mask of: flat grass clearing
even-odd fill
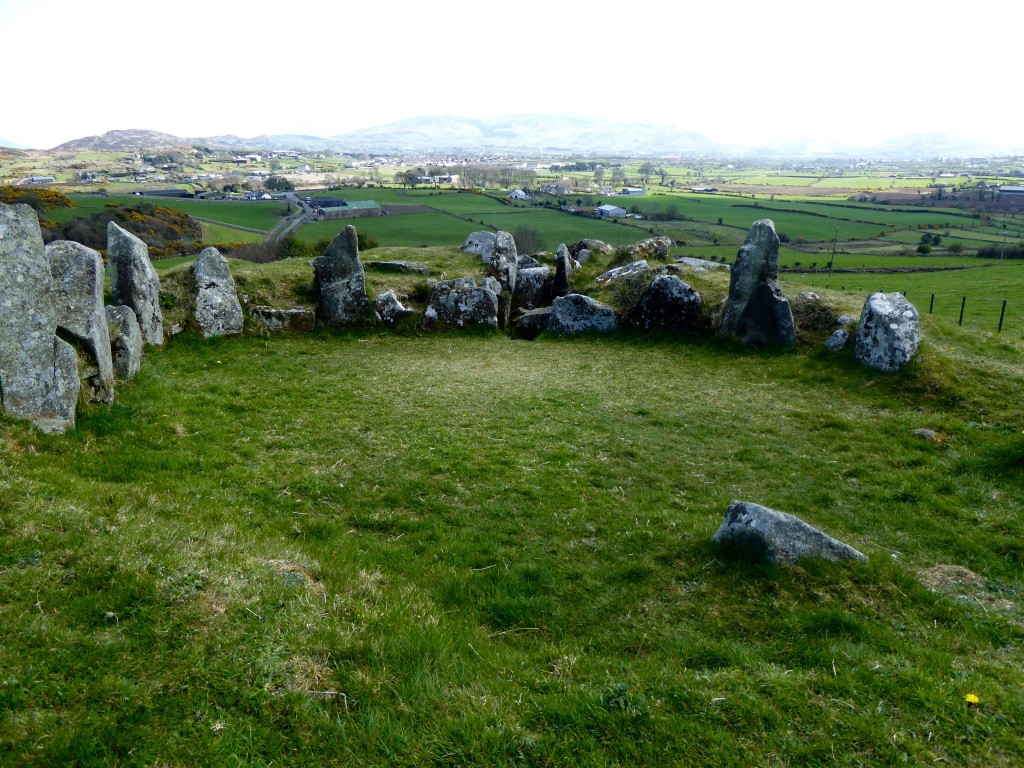
[[[923,316],[928,312],[932,293],[936,295],[935,314],[953,322],[958,322],[963,296],[967,297],[964,315],[965,327],[992,333],[997,331],[1003,300],[1008,301],[1002,334],[1010,338],[1024,338],[1024,264],[1015,263],[1008,266],[992,266],[943,272],[887,274],[862,274],[834,273],[830,278],[825,274],[783,275],[783,282],[792,281],[818,288],[828,285],[831,290],[844,288],[865,295],[877,291],[906,293],[907,297]]]
[[[1024,750],[1022,520],[1024,441],[1018,399],[1022,350],[927,325],[921,360],[897,376],[882,376],[820,351],[756,352],[721,343],[609,338],[515,342],[496,335],[389,335],[373,331],[205,342],[182,336],[147,354],[142,372],[111,407],[85,407],[72,434],[52,438],[0,419],[0,653],[0,748],[6,765],[668,765],[861,764],[1018,765]],[[733,498],[751,499],[801,515],[866,552],[867,564],[767,567],[730,555],[708,541]],[[939,445],[912,435],[925,426],[947,436]]]

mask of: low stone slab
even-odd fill
[[[418,274],[431,275],[433,271],[428,265],[422,263],[398,260],[392,260],[390,261],[368,261],[364,263],[364,268],[379,272],[392,273]]]
[[[728,508],[723,523],[713,536],[713,541],[738,547],[748,552],[753,556],[775,564],[792,564],[803,558],[816,558],[834,561],[849,560],[867,560],[862,553],[846,544],[829,536],[795,516],[749,502],[733,501]]]
[[[614,309],[582,294],[571,294],[555,299],[552,305],[548,331],[569,335],[588,332],[608,332],[618,327],[618,317]]]
[[[477,287],[474,279],[469,277],[439,282],[433,286],[431,298],[425,311],[422,325],[424,329],[460,328],[483,325],[498,326],[498,298],[493,291],[488,288]]]
[[[249,315],[257,326],[265,332],[270,333],[290,332],[295,333],[303,333],[312,331],[315,325],[315,313],[313,309],[300,307],[294,308],[280,309],[259,305],[248,307]]]
[[[389,290],[376,296],[375,301],[376,320],[387,325],[392,325],[400,319],[408,316],[412,314],[412,310],[406,308],[399,300],[394,290]]]
[[[532,340],[548,329],[551,315],[551,307],[546,307],[527,311],[514,321],[514,329],[518,338],[528,340]]]
[[[849,333],[846,329],[841,328],[834,331],[825,342],[826,348],[830,351],[838,351],[844,348],[847,344],[849,340]]]
[[[695,271],[699,270],[701,271],[721,269],[730,270],[730,265],[700,258],[684,256],[676,259],[676,263],[689,267]]]
[[[601,284],[605,284],[628,277],[635,275],[650,269],[649,263],[645,260],[639,260],[623,266],[612,269],[595,278],[595,282]]]

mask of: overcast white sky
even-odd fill
[[[720,141],[757,146],[801,138],[867,144],[912,133],[945,131],[1001,146],[1024,146],[1024,121],[1018,61],[1024,6],[1019,0],[968,3],[945,0],[775,1],[707,0],[693,4],[676,0],[566,2],[558,0],[402,0],[271,2],[224,0],[176,0],[164,3],[84,0],[0,0],[0,37],[8,67],[0,101],[0,138],[41,149],[113,129],[146,128],[186,137],[302,133],[326,136],[418,115],[492,116],[513,113],[568,113],[693,130]]]

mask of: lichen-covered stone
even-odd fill
[[[743,549],[755,557],[776,564],[790,564],[804,558],[817,558],[835,561],[846,560],[867,560],[862,553],[850,546],[829,536],[797,517],[749,502],[733,501],[728,508],[723,523],[713,536],[713,541]]]
[[[278,333],[282,332],[299,333],[305,333],[313,330],[316,318],[314,310],[304,307],[285,308],[283,309],[260,305],[253,305],[247,310],[256,327],[264,333]]]
[[[547,304],[550,298],[550,266],[540,266],[531,268],[520,269],[517,274],[516,290],[513,300],[513,310],[520,309],[530,310]]]
[[[104,295],[105,273],[102,258],[98,252],[79,243],[68,241],[57,241],[46,245],[45,252],[51,276],[51,299],[56,315],[57,327],[76,339],[88,361],[87,372],[83,380],[89,402],[113,403],[115,392],[110,340],[103,300]]]
[[[619,323],[614,309],[582,294],[570,294],[555,299],[552,305],[548,331],[569,335],[587,332],[606,332],[615,329]]]
[[[896,372],[914,357],[920,343],[920,322],[917,310],[901,293],[873,293],[865,301],[858,325],[855,346],[855,357],[860,363],[883,372]]]
[[[57,322],[51,291],[51,276],[36,214],[28,205],[0,205],[0,403],[7,414],[16,418],[28,419],[45,432],[61,433],[74,426],[75,412],[80,385],[77,364],[77,354],[72,346],[56,336]]]
[[[639,260],[610,270],[595,278],[595,282],[602,285],[639,274],[650,269],[649,263],[645,260]]]
[[[830,351],[838,351],[844,348],[847,344],[849,340],[849,333],[846,329],[841,328],[834,331],[825,342],[826,348]]]
[[[215,247],[207,247],[200,252],[192,266],[194,293],[193,319],[203,338],[236,335],[243,332],[243,316],[229,264]]]
[[[491,289],[477,287],[474,279],[468,277],[452,280],[439,282],[434,285],[429,303],[424,313],[422,324],[423,329],[443,329],[485,325],[496,326],[498,322],[498,298]]]
[[[412,314],[412,310],[406,308],[398,298],[394,290],[389,290],[376,296],[375,301],[376,320],[386,325],[392,325],[400,319]]]
[[[495,247],[487,268],[487,274],[497,279],[501,286],[502,290],[498,295],[498,324],[503,329],[507,328],[511,310],[513,298],[515,292],[518,270],[518,257],[516,245],[513,237],[509,232],[499,231],[495,237]]]
[[[694,331],[698,327],[703,301],[699,293],[675,275],[658,275],[643,293],[639,301],[629,314],[628,318],[631,324],[642,330],[676,333],[686,333]]]
[[[749,232],[744,245],[740,248],[730,274],[730,286],[720,329],[721,334],[738,337],[748,344],[790,345],[796,341],[796,331],[792,310],[778,283],[778,254],[780,242],[771,219],[755,221]]]
[[[476,231],[467,236],[461,248],[463,252],[480,255],[483,263],[489,263],[494,252],[496,244],[496,237],[494,233],[487,231]]]
[[[114,376],[122,380],[131,380],[140,371],[143,346],[141,331],[135,313],[127,306],[106,306],[105,310]]]
[[[107,253],[108,269],[114,303],[130,307],[135,312],[145,344],[159,345],[164,343],[163,319],[159,300],[160,278],[150,262],[147,243],[110,221],[107,230]]]
[[[369,304],[365,288],[365,274],[359,259],[357,230],[349,224],[330,244],[325,253],[312,261],[319,304],[319,315],[326,324],[334,326],[354,325],[365,321]]]

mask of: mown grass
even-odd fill
[[[74,432],[50,438],[9,420],[0,420],[0,762],[10,765],[600,765],[1020,764],[1024,719],[1021,602],[1024,429],[1018,405],[1024,353],[1020,344],[974,337],[927,318],[921,357],[899,375],[883,376],[808,341],[787,352],[749,350],[722,341],[613,337],[516,342],[495,334],[392,335],[375,330],[204,342],[184,335],[147,354],[142,372],[109,407],[84,406]],[[733,498],[753,500],[800,515],[865,551],[867,564],[767,567],[722,551],[708,540]],[[239,286],[269,291],[309,284],[308,266],[286,263],[239,268]],[[713,298],[723,278],[696,275],[695,282]],[[914,435],[918,427],[937,430],[938,443]]]

